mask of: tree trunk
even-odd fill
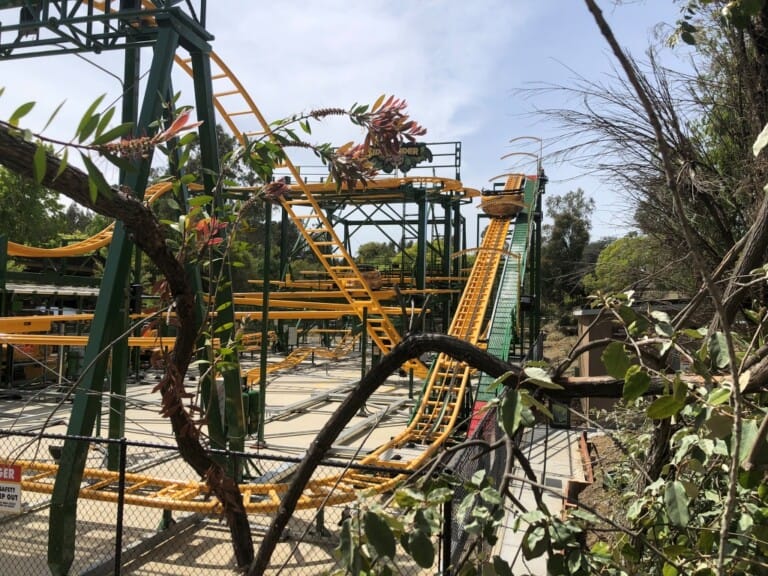
[[[200,442],[198,426],[184,406],[184,399],[191,397],[184,389],[184,378],[193,355],[199,329],[194,314],[195,297],[183,266],[168,247],[162,227],[149,208],[125,191],[114,190],[109,195],[100,193],[95,200],[91,199],[88,175],[70,165],[56,177],[61,160],[48,154],[43,185],[102,215],[122,221],[138,247],[144,251],[165,277],[175,304],[175,311],[179,324],[173,350],[164,376],[158,386],[162,399],[162,414],[170,419],[175,438],[182,458],[205,480],[211,491],[220,501],[229,527],[238,566],[245,567],[252,562],[254,550],[247,516],[239,489],[235,481],[227,475],[225,470],[210,457]],[[0,164],[27,178],[33,178],[32,167],[37,146],[22,139],[17,130],[0,123]]]

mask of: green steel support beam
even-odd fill
[[[199,130],[201,164],[207,169],[203,171],[203,181],[204,193],[214,197],[214,213],[222,212],[225,207],[223,194],[216,192],[217,179],[220,169],[216,132],[216,120],[211,79],[210,53],[206,50],[191,50],[190,55],[192,60],[195,100],[198,120],[203,122]],[[224,402],[224,420],[222,429],[215,429],[216,420],[209,421],[209,431],[212,442],[217,447],[240,451],[244,449],[246,430],[245,413],[243,405],[240,371],[237,354],[227,360],[235,365],[222,373],[224,398],[218,398],[218,402]],[[218,310],[214,324],[214,332],[224,342],[228,342],[234,336],[235,312],[233,306],[222,306],[232,302],[230,263],[228,258],[216,258],[210,267],[211,278],[223,278],[224,282],[218,284],[215,296],[215,303]],[[228,470],[235,478],[239,478],[240,471],[234,469],[234,461],[229,463]],[[210,386],[211,398],[217,396],[218,386]],[[211,410],[218,410],[218,406],[211,405]],[[227,324],[230,328],[221,330]],[[220,445],[223,439],[226,444]]]
[[[367,359],[368,337],[367,327],[368,323],[368,309],[366,306],[363,310],[362,320],[361,343],[361,381],[367,372]]]
[[[8,237],[4,234],[0,234],[0,291],[4,292],[7,279],[8,245]],[[4,308],[0,313],[3,317],[6,315]],[[5,304],[5,298],[3,294],[2,305],[3,307]]]
[[[130,358],[130,352],[127,345],[127,337],[115,344],[112,353],[112,372],[109,403],[108,432],[109,438],[123,438],[125,430],[125,399],[127,390],[126,383]],[[125,52],[122,110],[122,122],[137,122],[139,114],[139,105],[140,87],[139,82],[140,72],[140,49],[128,47]],[[120,457],[120,446],[116,443],[109,443],[107,449],[108,456],[107,465],[109,470],[118,470]],[[135,256],[134,274],[136,278],[140,278],[140,252],[136,249]],[[119,178],[122,185],[129,185],[125,171],[121,169]],[[128,319],[124,312],[123,317],[123,324],[127,325]]]
[[[266,402],[267,374],[269,309],[271,262],[271,242],[272,208],[271,203],[265,201],[264,220],[264,251],[262,297],[262,324],[260,354],[259,388],[258,441],[263,444],[265,440],[264,431]]]
[[[288,213],[285,209],[281,207],[280,236],[280,265],[278,279],[285,280],[288,271],[289,257],[288,235],[291,224],[290,218]],[[284,320],[279,320],[277,324],[278,338],[286,350],[289,344],[284,334],[286,323]]]
[[[443,224],[444,228],[443,233],[443,241],[442,245],[443,249],[442,268],[442,272],[443,276],[450,276],[452,260],[451,257],[453,251],[452,242],[452,213],[453,203],[449,198],[443,202],[444,215]],[[442,309],[442,314],[443,332],[450,326],[451,312],[450,299],[448,298],[444,303]],[[456,209],[459,208],[457,204]]]
[[[426,261],[427,239],[427,226],[428,210],[426,196],[422,193],[418,199],[417,205],[418,209],[417,240],[417,252],[415,266],[415,282],[417,290],[424,290],[426,285]]]
[[[535,227],[534,232],[533,260],[531,264],[533,271],[534,280],[533,305],[533,312],[535,320],[533,338],[537,339],[541,328],[542,285],[541,268],[542,233],[543,197],[545,191],[547,179],[542,168],[539,172],[539,177],[538,184],[539,188],[534,213],[534,223]],[[539,350],[539,355],[543,358],[543,350]],[[541,358],[534,358],[537,360]]]
[[[453,227],[454,231],[453,236],[453,252],[459,252],[463,249],[461,244],[462,238],[462,222],[461,211],[457,208],[454,213],[453,218]],[[463,266],[463,262],[465,262],[466,258],[463,254],[461,257],[453,260],[453,276],[459,276],[460,270]],[[466,238],[464,238],[464,245],[466,245]]]
[[[107,356],[101,352],[108,349],[123,327],[115,318],[119,316],[126,301],[126,279],[130,273],[132,245],[122,223],[118,222],[115,227],[85,354],[84,366],[93,366],[83,376],[75,395],[67,431],[68,435],[87,436],[92,433],[96,415],[100,411],[102,390],[107,368]],[[51,502],[49,527],[48,560],[49,569],[54,576],[63,576],[68,573],[74,558],[77,511],[77,500],[88,451],[88,443],[68,439],[63,444],[61,462],[54,486]],[[170,78],[174,55],[179,42],[179,35],[171,26],[163,26],[159,32],[136,133],[153,133],[151,123],[160,116],[162,107],[158,94],[164,94]],[[129,174],[125,182],[142,198],[149,174],[151,157],[141,162],[138,170]]]

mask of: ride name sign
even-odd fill
[[[21,484],[21,466],[17,465],[0,465],[0,514],[7,513],[19,513],[21,510],[22,491]]]

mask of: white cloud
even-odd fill
[[[368,0],[353,3],[339,0],[285,0],[269,4],[247,0],[223,0],[208,3],[208,28],[215,37],[212,46],[239,78],[270,121],[306,109],[327,106],[348,106],[354,102],[372,102],[380,93],[394,94],[408,101],[411,114],[429,130],[427,140],[461,140],[463,145],[462,175],[467,186],[485,187],[488,178],[508,168],[498,157],[510,151],[508,140],[521,134],[550,135],[554,130],[521,115],[534,107],[514,90],[534,81],[567,81],[566,65],[591,78],[611,68],[606,48],[583,4],[570,0],[478,0],[472,3],[461,0]],[[122,89],[115,78],[73,55],[0,62],[0,85],[7,89],[0,101],[0,117],[7,118],[18,103],[38,100],[37,110],[29,116],[31,129],[41,129],[51,112],[64,98],[68,101],[50,133],[60,138],[70,138],[84,109],[97,95],[106,92],[108,100],[118,98]],[[677,15],[672,3],[648,2],[627,4],[606,13],[615,26],[618,37],[639,55],[647,43],[650,27],[660,19],[674,20]],[[317,131],[316,138],[336,142],[359,138],[359,132],[339,122]],[[117,76],[122,75],[122,54],[106,53],[86,57]],[[611,191],[577,178],[559,189],[553,184],[550,194],[582,186],[588,194],[608,195]],[[183,90],[185,103],[193,101],[189,82],[178,76],[174,88]],[[598,200],[599,207],[617,205],[612,199]],[[611,222],[610,212],[604,212],[597,221]],[[144,51],[143,69],[149,66],[150,52]],[[552,183],[557,182],[556,166],[551,167]]]

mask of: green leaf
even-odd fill
[[[536,423],[536,418],[532,410],[528,407],[524,406],[522,410],[521,417],[521,423],[523,427],[533,427]]]
[[[125,158],[111,154],[103,154],[102,157],[115,166],[121,170],[127,173],[131,172],[135,172],[136,169],[133,163],[127,158]]]
[[[230,330],[234,328],[234,323],[232,322],[226,322],[215,328],[214,333],[215,334]]]
[[[649,388],[651,380],[649,375],[638,365],[632,365],[627,370],[624,378],[623,397],[626,402],[632,402],[643,395]]]
[[[658,310],[653,310],[651,313],[651,317],[661,323],[670,323],[670,319],[668,313]]]
[[[93,134],[97,127],[99,122],[100,117],[99,114],[94,114],[96,115],[91,116],[88,122],[84,126],[82,131],[79,133],[78,138],[79,143],[82,143],[86,140]]]
[[[485,502],[491,505],[500,505],[502,502],[502,498],[498,491],[494,487],[488,486],[483,488],[480,494],[481,499]]]
[[[63,100],[57,107],[51,115],[43,128],[41,132],[44,133],[50,125],[56,116],[63,106],[66,101],[67,100]]]
[[[666,322],[658,322],[654,327],[657,334],[664,337],[671,338],[674,336],[674,329],[672,325]]]
[[[612,548],[606,542],[602,541],[597,541],[591,546],[590,552],[594,555],[603,558],[612,558]]]
[[[62,156],[59,161],[59,165],[55,176],[53,180],[55,181],[66,169],[68,165],[68,150],[66,147],[63,152]]]
[[[99,193],[107,196],[111,196],[112,190],[101,172],[87,155],[81,153],[81,157],[86,167],[89,177],[89,185],[91,196],[91,201],[95,204]]]
[[[568,574],[579,574],[584,573],[583,569],[585,566],[585,560],[579,549],[574,550],[570,550],[567,555],[566,559],[567,559]]]
[[[187,147],[191,144],[196,141],[198,137],[198,133],[195,131],[190,131],[180,138],[178,142],[178,147]]]
[[[409,540],[410,532],[405,531],[399,535],[399,540],[400,544],[404,551],[409,555],[411,555]]]
[[[685,402],[688,393],[688,389],[687,385],[683,382],[681,378],[675,377],[672,387],[673,389],[673,395],[676,400],[683,402]]]
[[[760,443],[763,439],[758,437],[758,427],[756,421],[753,419],[743,421],[741,432],[741,438],[739,454],[739,462],[743,463],[755,443]]]
[[[630,366],[630,360],[624,349],[623,344],[616,342],[611,342],[605,349],[602,354],[601,358],[609,375],[617,379],[623,379]]]
[[[452,500],[455,494],[454,487],[442,487],[431,490],[427,495],[427,503],[432,504],[441,504],[446,502]],[[422,510],[417,510],[415,518],[415,522],[421,512],[423,517]]]
[[[213,201],[213,197],[209,195],[201,195],[195,196],[189,199],[188,203],[190,207],[201,206],[207,205]]]
[[[421,492],[404,487],[395,492],[395,501],[397,505],[404,508],[409,507],[414,507],[424,501],[425,497]]]
[[[109,124],[115,112],[115,107],[110,107],[101,117],[96,128],[96,136],[97,138],[102,134]]]
[[[563,388],[561,385],[554,383],[548,373],[543,368],[532,366],[524,367],[524,373],[527,377],[525,382],[530,382],[536,385],[537,387],[545,389],[562,390]]]
[[[662,576],[678,576],[678,572],[677,568],[672,565],[668,563],[665,563],[662,569]]]
[[[708,349],[709,357],[718,369],[726,369],[730,363],[725,336],[722,332],[716,332],[709,337],[708,344]]]
[[[667,514],[673,525],[682,528],[686,527],[689,523],[688,498],[682,483],[678,481],[674,481],[666,485],[664,496],[664,502]]]
[[[635,311],[631,307],[624,305],[622,305],[617,308],[616,312],[618,313],[621,318],[623,323],[627,326],[634,322],[638,317]]]
[[[530,560],[538,557],[544,554],[547,550],[548,536],[544,525],[530,525],[523,538],[523,555],[526,560]]]
[[[700,530],[698,536],[696,546],[699,551],[703,554],[708,555],[712,553],[713,547],[715,543],[716,536],[714,530]]]
[[[685,403],[670,395],[658,397],[649,407],[646,412],[648,417],[655,419],[664,419],[675,415],[684,407]]]
[[[716,406],[720,405],[729,401],[731,394],[731,389],[726,387],[721,386],[712,390],[708,395],[707,400],[707,404],[712,406]]]
[[[396,540],[387,522],[377,514],[371,511],[366,511],[364,518],[364,526],[365,532],[368,542],[375,548],[378,555],[383,557],[394,558],[396,549]]]
[[[733,418],[730,416],[718,413],[713,411],[707,420],[705,420],[704,424],[708,430],[711,437],[722,439],[726,438],[731,434],[733,427]]]
[[[513,437],[520,425],[522,416],[522,410],[523,406],[519,392],[516,390],[509,390],[502,400],[499,413],[500,421],[505,432],[508,436]]]
[[[538,400],[527,391],[523,390],[521,393],[521,400],[524,407],[529,408],[534,408],[543,414],[551,420],[554,420],[554,416],[548,406]]]
[[[687,31],[682,31],[680,36],[681,36],[682,41],[691,46],[696,45],[696,40],[694,35]]]
[[[33,157],[33,164],[32,169],[34,181],[39,185],[41,184],[46,174],[47,162],[47,152],[45,148],[42,144],[38,144]]]
[[[414,560],[421,568],[431,568],[434,562],[435,554],[433,543],[427,535],[420,531],[416,530],[410,534],[409,541],[409,547]]]
[[[498,555],[494,555],[492,559],[494,572],[498,576],[513,576],[513,573],[507,561],[503,559]]]
[[[36,103],[34,101],[25,103],[18,107],[13,113],[8,121],[11,126],[18,127],[19,120],[28,114],[34,107]]]
[[[414,525],[417,531],[422,532],[426,535],[431,535],[432,529],[430,523],[422,509],[418,509],[414,516]]]
[[[86,139],[82,136],[89,123],[92,123],[92,118],[96,109],[100,104],[107,94],[103,94],[97,98],[88,108],[81,119],[76,131],[76,135],[81,143]],[[96,125],[95,123],[93,127],[95,129]]]
[[[691,339],[696,340],[700,340],[706,335],[705,331],[687,328],[682,330],[682,334]]]
[[[91,144],[94,146],[99,146],[113,141],[130,133],[133,126],[132,122],[121,124],[97,136]]]

